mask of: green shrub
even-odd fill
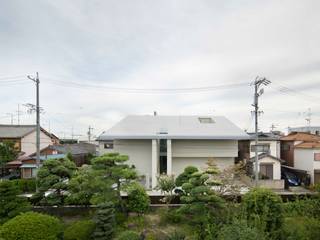
[[[184,170],[184,172],[182,173],[177,177],[175,182],[176,186],[182,186],[183,184],[188,182],[189,180],[189,179],[193,173],[198,172],[198,169],[196,167],[192,166],[187,166]]]
[[[252,226],[258,227],[261,231],[268,232],[270,237],[273,239],[278,239],[283,221],[283,206],[281,198],[270,190],[257,188],[251,190],[246,194],[244,195],[242,203],[244,214],[249,224]]]
[[[123,232],[118,236],[117,240],[139,240],[141,239],[139,234],[133,231],[128,230]]]
[[[129,211],[139,213],[137,214],[142,214],[146,213],[149,208],[150,200],[150,199],[145,190],[141,185],[137,184],[134,184],[129,188],[128,193],[127,207]]]
[[[13,182],[9,181],[3,181],[1,182],[0,183],[0,223],[2,223],[14,217],[23,212],[30,211],[31,207],[26,198],[17,196],[17,195],[21,193],[17,187]]]
[[[282,239],[293,240],[315,240],[319,239],[320,233],[320,221],[314,218],[306,217],[296,217],[292,218],[286,218],[284,222],[282,234]]]
[[[159,212],[161,221],[163,223],[179,223],[181,222],[183,218],[183,214],[179,211],[176,209],[172,209],[168,208],[170,209],[161,209],[163,210]]]
[[[63,230],[61,222],[56,218],[48,215],[32,212],[27,212],[15,217],[4,224],[2,226],[0,230],[0,239],[7,240],[40,240],[38,239],[45,240],[52,240],[61,239]]]
[[[245,221],[236,221],[229,225],[224,225],[220,230],[218,234],[218,240],[254,240],[258,239],[261,240],[265,239],[262,232],[261,234],[256,228],[248,226]]]
[[[306,216],[320,219],[320,200],[317,196],[313,198],[308,198],[300,199],[298,198],[294,201],[288,202],[283,204],[284,208],[284,213],[286,217],[291,217],[302,216],[306,217]]]
[[[11,180],[18,188],[21,192],[26,193],[31,193],[36,191],[36,180],[34,179],[14,179],[16,180]]]
[[[96,226],[95,230],[93,234],[95,240],[100,240],[111,239],[114,233],[115,223],[115,212],[113,204],[111,202],[107,202],[98,206],[98,211],[97,209],[96,215],[94,219]]]
[[[184,234],[180,232],[175,231],[167,237],[167,240],[185,240],[186,237],[185,234]]]
[[[95,224],[93,221],[89,220],[84,220],[80,221],[77,221],[73,223],[65,229],[64,234],[64,239],[67,240],[87,240],[91,239],[92,234],[95,228]]]

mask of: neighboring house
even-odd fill
[[[320,135],[320,126],[304,126],[302,127],[296,127],[290,128],[289,126],[289,133],[296,132],[302,132],[309,133],[317,135]]]
[[[40,164],[42,165],[44,161],[51,159],[58,159],[66,157],[69,152],[78,167],[84,164],[89,163],[90,157],[96,155],[96,146],[92,144],[80,143],[82,144],[76,144],[54,145],[50,145],[40,150]],[[33,153],[28,156],[24,155],[17,158],[17,160],[13,161],[7,163],[7,167],[13,170],[20,169],[21,178],[31,178],[35,177],[37,172],[36,157],[36,153]]]
[[[295,146],[301,143],[306,142],[319,142],[320,140],[320,136],[312,134],[300,132],[293,132],[287,135],[288,136],[281,137],[281,151],[280,158],[284,160],[285,160],[286,164],[291,167],[295,167],[294,160],[294,156]]]
[[[299,144],[298,143],[295,147],[294,152],[294,167],[299,168],[297,169],[307,170],[310,175],[310,179],[312,184],[320,184],[320,142],[304,142]]]
[[[262,186],[270,188],[284,188],[284,183],[281,179],[281,165],[284,161],[280,159],[280,142],[281,132],[258,132],[258,142],[257,146],[258,152],[258,170],[259,174],[262,179],[259,184]],[[242,159],[238,161],[243,160],[247,162],[248,170],[248,175],[253,175],[255,168],[255,133],[248,133],[250,137],[250,140],[245,140],[239,141],[239,155]]]
[[[259,163],[258,168],[258,172],[259,172],[262,179],[276,180],[280,180],[281,178],[281,163],[285,162],[279,158],[276,157],[267,153],[262,153],[258,155],[258,159]],[[251,159],[250,157],[250,161],[254,162],[255,158],[255,156],[254,155]]]
[[[258,135],[258,154],[265,153],[266,153],[277,158],[280,158],[280,139],[281,137],[280,132],[259,132]],[[255,156],[255,133],[247,133],[249,134],[251,138],[250,143],[250,158]]]
[[[0,125],[0,141],[4,141],[9,140],[14,142],[16,147],[18,151],[23,153],[28,156],[36,151],[36,125]],[[49,145],[56,144],[60,143],[58,137],[42,128],[40,130],[40,149],[41,149]]]
[[[82,166],[84,164],[89,164],[91,157],[97,155],[97,147],[95,144],[89,143],[78,143],[74,144],[70,144],[54,145],[49,147],[56,150],[59,152],[66,154],[70,153],[71,154],[74,161],[78,167]]]
[[[173,174],[176,176],[183,172],[184,168],[191,165],[195,166],[201,169],[205,168],[208,160],[212,158],[220,169],[231,166],[235,163],[235,159],[238,155],[238,139],[248,139],[249,136],[234,124],[224,117],[218,116],[167,116],[133,115],[125,118],[118,123],[113,127],[98,137],[100,154],[111,152],[118,152],[129,156],[129,162],[135,166],[139,174],[144,175],[148,189],[150,186],[150,179],[152,188],[156,187],[157,181],[157,176],[162,173]]]

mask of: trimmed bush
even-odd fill
[[[299,240],[315,240],[319,239],[320,233],[320,221],[314,218],[304,217],[297,217],[293,218],[286,218],[284,222],[282,234],[282,239]]]
[[[196,167],[192,166],[187,166],[184,170],[184,172],[182,173],[177,177],[175,182],[176,186],[182,186],[183,184],[188,182],[191,177],[192,174],[199,171],[198,170]]]
[[[83,220],[81,221],[77,221],[73,223],[65,229],[64,234],[64,240],[87,240],[92,239],[92,235],[95,228],[95,224],[93,221],[89,220]]]
[[[242,204],[245,216],[249,224],[252,226],[258,227],[261,231],[268,232],[271,238],[278,239],[282,225],[283,221],[283,206],[281,198],[276,194],[270,190],[260,188],[256,188],[251,190],[246,194],[244,195]]]
[[[7,240],[37,240],[41,239],[42,240],[53,240],[60,239],[62,236],[63,228],[61,222],[56,218],[48,215],[32,212],[27,212],[15,217],[7,222],[1,226],[0,233],[0,239]]]
[[[117,240],[140,240],[140,235],[137,233],[133,231],[128,230],[123,232],[118,236]]]
[[[150,199],[145,190],[142,186],[138,184],[135,184],[129,188],[128,193],[127,207],[129,211],[139,213],[137,214],[142,214],[146,213],[149,208],[150,200]]]

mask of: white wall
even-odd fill
[[[281,179],[281,163],[277,160],[267,156],[259,160],[258,172],[259,171],[260,173],[260,164],[266,163],[271,164],[273,164],[273,178],[274,180],[278,180]],[[254,165],[253,168],[255,165],[254,163]],[[253,169],[255,169],[254,167]]]
[[[172,140],[172,157],[238,157],[238,142],[235,140]]]
[[[21,139],[21,151],[25,152],[28,155],[36,152],[36,131],[33,131],[33,132],[27,135]],[[50,137],[45,134],[41,131],[40,132],[40,149],[47,147],[47,146],[52,144],[52,141]]]
[[[207,163],[209,159],[210,158],[204,157],[187,157],[189,158],[183,157],[174,157],[172,160],[172,171],[175,176],[177,176],[182,173],[187,166],[194,166],[198,168],[200,170],[204,170],[208,167]],[[214,158],[214,161],[217,165],[220,170],[222,170],[230,166],[234,166],[234,158]]]
[[[269,154],[275,157],[280,158],[280,142],[278,141],[258,141],[258,144],[270,144],[270,152]],[[251,146],[254,145],[255,145],[255,141],[250,141],[250,158],[255,156],[255,152],[251,152]],[[259,155],[262,152],[258,152]]]
[[[102,154],[112,152],[117,152],[124,155],[128,155],[129,159],[128,163],[131,164],[135,165],[135,166],[137,170],[140,175],[147,175],[151,176],[152,149],[152,141],[150,140],[115,140],[114,143],[114,148],[112,149],[104,149],[104,143],[100,141],[99,148],[99,154]]]
[[[294,164],[295,168],[296,168],[308,171],[311,177],[311,183],[315,182],[314,181],[314,150],[312,149],[306,149],[296,148],[294,151]]]

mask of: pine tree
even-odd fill
[[[95,223],[96,223],[96,227],[93,235],[95,240],[100,240],[111,239],[113,235],[114,231],[115,223],[115,213],[113,204],[110,202],[106,202],[106,203],[99,205],[98,208],[96,215],[94,219]]]

